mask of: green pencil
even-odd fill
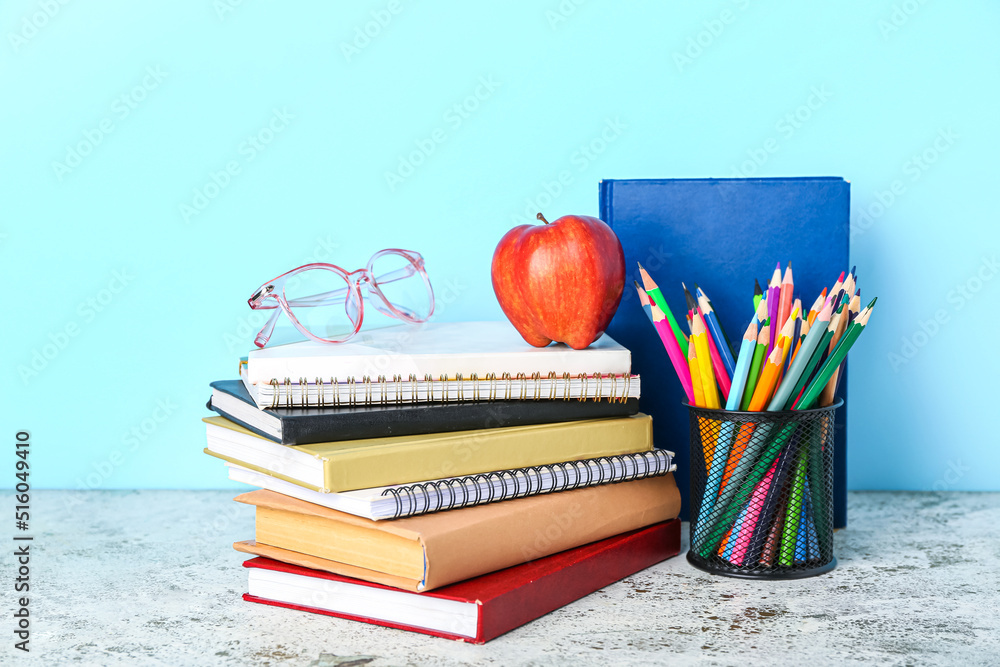
[[[852,346],[864,330],[867,324],[877,297],[858,315],[841,338],[837,346],[817,373],[794,409],[799,410],[805,410],[813,407],[833,373],[837,370]]]
[[[674,316],[661,291],[640,263],[639,267],[644,289],[656,305],[663,311],[666,316],[671,329],[686,359],[688,353],[688,341]]]
[[[778,565],[790,567],[794,564],[797,539],[802,506],[804,500],[807,456],[810,447],[809,443],[804,443],[798,455],[793,474],[792,489],[788,502],[785,522],[783,528],[778,560]]]

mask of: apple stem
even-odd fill
[[[537,219],[541,221],[545,224],[549,224],[549,221],[545,219],[545,218],[542,213],[539,212],[536,217]]]

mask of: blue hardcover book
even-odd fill
[[[729,339],[737,345],[753,314],[754,278],[765,288],[779,260],[783,268],[792,261],[796,293],[807,310],[823,287],[831,287],[841,271],[849,270],[849,183],[840,177],[805,177],[801,178],[605,180],[600,183],[600,218],[612,226],[624,247],[628,275],[638,279],[637,262],[641,262],[661,288],[678,321],[682,322],[686,310],[681,281],[693,291],[695,282],[706,291]],[[676,444],[689,433],[688,411],[681,405],[685,397],[662,345],[640,305],[630,282],[607,333],[632,352],[632,370],[644,378],[640,409],[654,417],[654,441],[677,452],[678,469],[684,471],[689,462],[687,447]],[[847,405],[837,412],[835,450],[834,527],[846,526],[846,431]],[[677,480],[682,494],[684,519],[689,505],[687,475],[682,473]],[[846,398],[846,381],[840,383],[840,395]]]

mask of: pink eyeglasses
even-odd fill
[[[270,338],[280,313],[284,313],[303,335],[318,342],[342,343],[356,335],[361,329],[364,313],[364,297],[369,297],[373,306],[383,314],[413,323],[425,322],[434,311],[433,289],[424,267],[424,261],[420,253],[399,249],[384,249],[374,254],[365,268],[349,272],[334,264],[314,263],[304,265],[283,274],[259,287],[247,302],[252,309],[271,309],[275,310],[253,341],[259,347],[264,347]]]

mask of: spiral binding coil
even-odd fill
[[[311,383],[306,377],[300,377],[296,383],[287,377],[282,380],[273,378],[264,385],[270,388],[269,408],[346,406],[432,402],[519,400],[571,400],[574,386],[580,388],[576,400],[625,402],[629,397],[633,376],[595,373],[591,375],[549,372],[544,378],[540,372],[511,374],[505,371],[499,378],[494,372],[481,377],[473,372],[467,379],[463,374],[441,375],[436,379],[427,373],[421,381],[412,373],[405,379],[396,373],[390,378],[379,374],[375,379],[365,374],[360,380],[351,376],[341,383],[335,375],[327,380],[316,376]],[[543,382],[549,382],[548,396],[543,395]]]
[[[673,455],[663,449],[649,452],[551,464],[483,473],[457,478],[417,483],[384,490],[382,496],[394,496],[395,508],[393,519],[483,504],[510,499],[569,490],[591,486],[624,482],[641,478],[661,476],[671,471],[673,467]],[[544,473],[548,473],[551,482],[548,487],[544,487]]]

